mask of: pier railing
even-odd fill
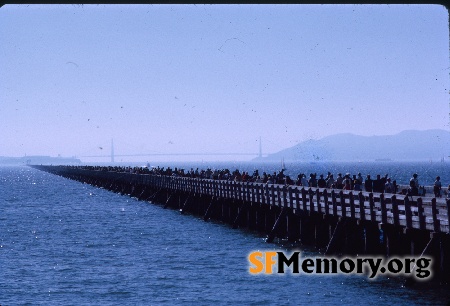
[[[248,202],[280,207],[289,207],[296,213],[319,213],[325,217],[332,216],[343,218],[349,218],[381,224],[388,224],[409,229],[416,229],[436,232],[449,233],[450,201],[444,199],[426,198],[396,194],[388,194],[350,191],[335,189],[316,188],[247,182],[242,182],[147,174],[139,174],[74,168],[46,167],[45,171],[64,176],[81,175],[95,179],[101,179],[123,184],[130,184],[136,186],[148,186],[153,188],[193,194]]]

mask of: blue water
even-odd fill
[[[0,167],[0,305],[30,304],[55,305],[67,304],[122,305],[177,304],[224,305],[237,304],[260,305],[337,304],[446,305],[450,300],[448,287],[435,286],[403,287],[400,279],[381,277],[372,282],[361,276],[329,276],[283,275],[255,276],[248,273],[247,255],[254,250],[286,250],[287,246],[265,243],[263,237],[256,233],[232,228],[221,223],[205,222],[199,217],[181,214],[177,211],[137,200],[26,167]],[[302,248],[302,257],[319,255],[312,249]]]

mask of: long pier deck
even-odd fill
[[[306,188],[295,186],[194,178],[85,169],[81,167],[65,166],[31,166],[37,169],[96,186],[156,203],[185,212],[202,216],[205,220],[214,219],[231,224],[234,228],[244,227],[260,231],[267,235],[267,241],[271,242],[276,238],[313,245],[327,254],[344,254],[348,255],[367,254],[390,256],[397,255],[415,255],[428,254],[434,258],[435,275],[446,282],[450,282],[450,229],[449,224],[450,200],[439,198],[408,196],[397,194],[386,194],[319,188]]]

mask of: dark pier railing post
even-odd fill
[[[302,198],[302,209],[306,215],[307,213],[308,215],[307,211],[308,213],[307,206],[307,196],[306,198],[307,192],[306,190],[303,186],[301,190]]]
[[[332,201],[333,215],[336,216],[338,216],[337,209],[337,203],[335,190],[333,190],[331,191]]]
[[[273,184],[271,186],[271,203],[269,203],[273,206],[276,206],[275,189],[275,188]]]
[[[434,232],[439,232],[440,230],[440,221],[438,218],[438,214],[436,202],[436,198],[433,198],[431,202],[432,211],[433,227]]]
[[[315,193],[317,204],[317,213],[322,214],[322,209],[320,199],[321,197],[319,188],[318,187],[315,191]]]
[[[398,228],[400,225],[399,210],[396,196],[394,194],[391,198],[392,211],[393,217],[393,222],[395,227]]]
[[[370,218],[371,222],[376,222],[376,213],[374,209],[374,203],[373,192],[369,193],[369,204]]]
[[[348,196],[349,198],[350,214],[350,218],[354,219],[355,217],[355,206],[353,192],[349,192]]]
[[[314,215],[314,210],[315,212],[314,205],[314,193],[311,188],[308,189],[309,201],[309,211],[311,216]]]
[[[387,224],[387,211],[386,202],[384,196],[384,194],[380,194],[380,199],[381,217],[381,223],[383,224]]]
[[[284,206],[284,202],[282,202],[283,197],[282,196],[282,188],[280,188],[280,185],[277,185],[276,192],[276,196],[277,206],[281,207],[280,208]]]
[[[293,195],[292,188],[290,185],[287,190],[288,194],[287,196],[289,200],[288,200],[289,202],[289,206],[292,211],[294,209],[293,202],[294,204],[294,199]]]
[[[299,217],[297,213],[294,213],[295,209],[294,204],[298,198],[298,189],[295,187],[289,186],[288,188],[289,206],[290,210],[289,208],[287,215],[287,231],[288,241],[291,242],[296,242],[300,237],[299,226],[300,222]]]
[[[419,222],[419,229],[422,230],[426,230],[425,218],[424,211],[423,207],[422,198],[418,198],[417,201],[417,206]]]
[[[446,200],[447,214],[447,220],[450,224],[450,198]]]
[[[265,206],[267,206],[266,197],[267,184],[260,184],[259,187],[260,201],[258,206],[259,208],[256,212],[256,223],[257,221],[256,227],[258,231],[263,232],[264,232],[265,226]]]
[[[297,215],[299,214],[301,209],[300,200],[300,189],[297,187],[295,187],[294,190],[295,206],[294,204],[295,211]]]
[[[255,195],[256,197],[254,201],[256,203],[262,203],[261,192],[262,194],[262,185],[260,184],[256,184],[254,188]]]
[[[366,220],[365,207],[365,198],[362,192],[361,191],[358,193],[359,205],[360,219],[363,224]]]
[[[324,212],[326,205],[322,209],[321,200],[321,193],[318,187],[315,192],[316,199],[317,203],[317,211],[318,212],[314,213],[313,221],[315,224],[315,244],[316,248],[321,249],[327,246],[329,239],[329,233],[328,220],[325,216]],[[325,194],[324,199],[326,202],[326,192],[324,189],[323,194]]]
[[[324,213],[325,217],[328,217],[330,213],[329,210],[329,202],[327,189],[325,189],[323,190],[324,206]]]
[[[342,190],[340,190],[339,195],[341,210],[341,215],[344,219],[347,215],[346,214],[347,212],[345,199],[344,194]]]
[[[413,228],[412,223],[412,215],[411,204],[408,197],[406,196],[404,199],[405,214],[406,224],[406,229],[411,229]]]

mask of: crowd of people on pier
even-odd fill
[[[414,173],[409,182],[409,188],[399,190],[399,186],[396,181],[391,179],[387,173],[384,176],[378,175],[373,179],[369,173],[364,178],[361,173],[355,174],[345,173],[347,174],[338,173],[336,177],[329,171],[326,175],[314,173],[307,174],[301,173],[294,179],[284,173],[284,170],[267,173],[266,172],[260,173],[255,169],[251,175],[249,172],[236,170],[232,171],[228,169],[195,169],[186,170],[181,168],[161,167],[131,167],[109,166],[70,166],[68,167],[82,168],[90,170],[94,170],[120,172],[139,174],[149,174],[179,177],[184,177],[242,182],[250,182],[268,184],[277,184],[336,189],[373,192],[382,193],[401,193],[416,196],[425,196],[426,192],[425,187],[419,184],[418,174]],[[433,190],[435,197],[442,197],[443,194],[450,199],[450,184],[446,190],[442,190],[442,184],[438,175],[433,185]]]

